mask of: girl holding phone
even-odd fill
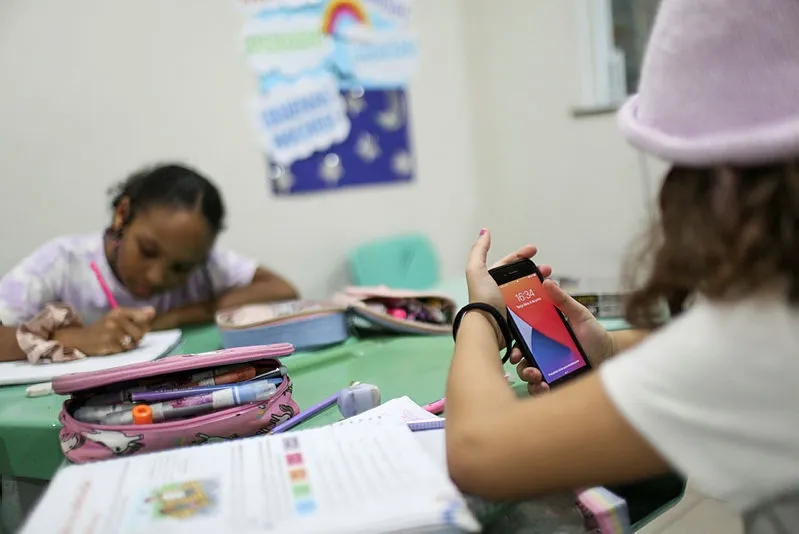
[[[605,336],[590,320],[572,326],[596,370],[546,394],[518,400],[504,380],[496,350],[505,343],[494,314],[472,308],[462,316],[447,387],[447,452],[451,476],[464,491],[491,498],[520,499],[558,490],[642,480],[677,470],[710,497],[725,501],[743,515],[748,532],[792,532],[799,509],[799,397],[795,391],[799,367],[799,143],[799,4],[792,0],[713,0],[662,0],[646,55],[639,91],[619,112],[622,134],[636,147],[672,163],[659,194],[659,220],[651,231],[651,260],[640,266],[645,272],[644,282],[631,293],[626,312],[629,323],[654,333],[622,352],[618,339]],[[487,304],[504,313],[503,297],[485,265],[491,236],[483,230],[470,253],[467,268],[470,302]],[[577,312],[551,282],[544,283],[546,292],[568,317]],[[690,308],[664,324],[661,311],[665,303],[678,310],[689,295],[694,299]],[[520,371],[536,393],[545,388],[525,365]],[[528,247],[511,256],[532,257],[536,249]]]

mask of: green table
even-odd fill
[[[284,360],[294,384],[294,398],[304,410],[354,381],[377,384],[380,388],[384,399],[407,395],[420,404],[431,402],[443,396],[446,378],[453,347],[452,339],[447,336],[431,337],[376,339],[360,341],[352,340],[334,347],[313,352],[298,353]],[[56,395],[34,398],[25,397],[25,386],[0,387],[0,475],[49,480],[63,459],[57,436],[60,427],[57,417],[65,397]],[[181,344],[172,352],[179,354],[214,350],[220,348],[220,336],[214,326],[186,330]],[[339,420],[340,416],[334,408],[308,422],[305,426],[315,426]]]
[[[450,336],[434,337],[398,337],[383,339],[355,340],[324,350],[296,354],[285,360],[295,386],[293,395],[302,409],[309,407],[356,380],[379,385],[384,399],[407,395],[421,405],[442,397],[453,346]],[[63,458],[57,436],[59,424],[57,419],[64,397],[54,395],[36,398],[25,397],[25,386],[0,387],[0,475],[49,480]],[[221,340],[216,327],[209,326],[185,330],[181,344],[172,353],[179,354],[210,351],[220,348]],[[456,279],[439,288],[456,296],[456,301],[465,299],[465,281]],[[330,410],[303,426],[318,425],[338,420],[337,410]],[[625,328],[624,322],[605,322],[609,330]]]
[[[63,459],[57,435],[59,430],[58,415],[65,397],[56,395],[34,398],[25,397],[26,386],[0,387],[0,475],[49,480]],[[188,330],[184,334],[184,339],[174,352],[178,353],[197,352],[218,348],[220,344],[219,332],[213,327]]]
[[[352,340],[334,347],[314,352],[298,353],[284,360],[294,383],[294,397],[302,409],[306,409],[356,380],[379,385],[384,400],[407,395],[420,405],[442,398],[453,347],[452,339],[448,336],[433,337],[399,337],[382,339]],[[49,480],[64,460],[57,437],[59,426],[57,419],[64,397],[53,395],[47,397],[29,398],[25,396],[25,386],[0,387],[0,475],[22,479]],[[203,352],[220,348],[220,335],[214,326],[187,330],[180,345],[175,349],[174,354]],[[339,412],[333,408],[300,426],[304,428],[335,422],[341,419]],[[526,395],[525,385],[516,379],[513,387],[519,395]]]

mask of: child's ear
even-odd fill
[[[130,199],[127,197],[123,197],[117,205],[114,211],[112,223],[112,228],[117,231],[121,231],[130,217]]]

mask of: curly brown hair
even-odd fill
[[[792,162],[742,168],[724,167],[709,169],[674,167],[668,172],[659,195],[660,218],[644,237],[642,252],[628,264],[628,282],[638,286],[627,298],[626,319],[636,327],[653,328],[663,323],[663,305],[667,304],[672,315],[681,312],[689,295],[700,294],[713,300],[736,300],[766,289],[776,288],[785,292],[788,303],[799,304],[799,162]],[[642,272],[648,273],[642,284],[635,284],[636,276]]]

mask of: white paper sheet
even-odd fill
[[[406,424],[410,422],[434,419],[439,418],[425,410],[408,397],[404,396],[390,400],[357,416],[336,423],[332,426],[343,425],[366,425],[382,423],[397,423]],[[448,475],[445,440],[445,430],[431,430],[412,433],[415,439],[441,472]]]
[[[121,354],[99,357],[89,357],[81,360],[59,363],[44,363],[33,365],[25,361],[20,361],[0,363],[0,386],[44,382],[66,374],[105,370],[136,363],[152,361],[166,355],[179,343],[181,336],[180,330],[169,330],[146,334],[136,349]]]
[[[366,424],[389,421],[387,422],[405,423],[432,419],[437,418],[406,396],[397,398],[392,399],[376,407],[361,414],[336,423],[332,426],[359,424]]]
[[[65,468],[58,473],[21,533],[57,532],[105,534],[176,533],[258,532],[327,533],[351,534],[407,531],[479,531],[479,526],[456,488],[420,448],[406,425],[385,423],[328,426],[316,429],[175,450]]]

